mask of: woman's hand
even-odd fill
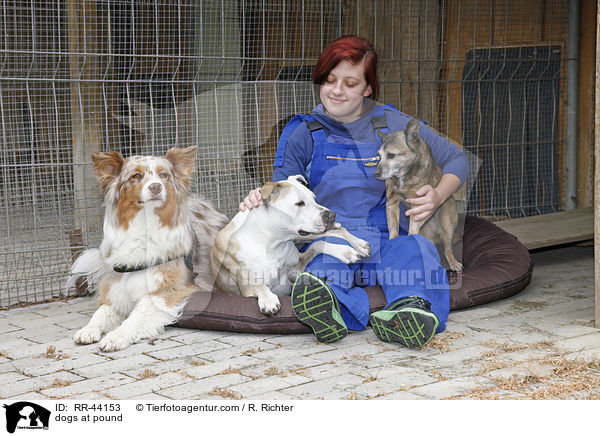
[[[416,221],[425,220],[432,216],[439,207],[451,196],[457,191],[460,186],[460,179],[453,174],[448,173],[443,175],[438,184],[435,188],[429,185],[424,185],[415,192],[419,197],[406,199],[406,202],[414,206],[405,213],[409,217],[414,216]]]
[[[406,199],[406,202],[412,205],[411,209],[406,211],[406,216],[410,217],[413,216],[416,221],[427,220],[430,216],[434,214],[444,200],[436,189],[429,185],[425,185],[416,191],[418,197]]]
[[[239,207],[240,211],[245,211],[246,209],[250,210],[258,206],[262,202],[262,198],[260,192],[260,187],[250,191],[249,193],[240,204]]]

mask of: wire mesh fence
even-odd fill
[[[565,78],[566,74],[567,2],[563,0],[494,1],[474,0],[297,0],[51,1],[0,0],[0,307],[44,301],[61,295],[73,255],[83,247],[98,245],[102,236],[102,200],[91,169],[90,152],[116,150],[124,154],[163,154],[169,147],[198,146],[198,169],[194,188],[231,217],[244,193],[270,179],[277,140],[287,119],[295,113],[309,113],[318,100],[310,81],[311,69],[324,45],[341,34],[356,33],[373,41],[380,55],[381,102],[393,104],[405,113],[421,118],[484,161],[467,206],[470,213],[498,219],[558,211],[564,203]]]

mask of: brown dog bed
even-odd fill
[[[533,266],[528,250],[513,236],[488,221],[467,215],[465,222],[462,259],[464,267],[462,273],[449,273],[451,311],[487,303],[512,296],[524,289],[530,283]],[[259,311],[256,299],[215,292],[193,294],[188,301],[176,326],[185,328],[252,333],[285,334],[311,332],[310,328],[296,319],[292,310],[290,297],[280,297],[281,309],[275,316],[266,316]],[[370,301],[370,311],[378,310],[384,307],[387,302],[379,285],[366,288]]]

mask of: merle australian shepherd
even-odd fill
[[[73,264],[68,286],[73,286],[79,277],[84,277],[87,283],[99,291],[99,307],[87,325],[75,333],[74,340],[80,344],[98,343],[103,351],[120,350],[141,339],[156,337],[165,327],[177,320],[188,297],[196,291],[211,291],[213,283],[209,265],[209,253],[217,233],[229,220],[201,198],[189,195],[191,176],[195,167],[196,147],[171,148],[164,157],[133,156],[126,159],[118,152],[92,153],[95,174],[99,179],[105,198],[104,234],[100,247],[85,250]]]

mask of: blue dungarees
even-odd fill
[[[356,236],[369,242],[372,250],[371,257],[353,265],[346,265],[335,257],[322,254],[315,257],[307,266],[306,270],[320,277],[325,278],[341,304],[342,317],[349,329],[362,330],[366,328],[369,314],[369,300],[363,286],[380,284],[389,304],[403,297],[420,296],[431,303],[431,309],[440,320],[438,331],[444,331],[449,310],[449,288],[445,270],[441,267],[436,247],[425,238],[419,235],[408,236],[400,227],[400,237],[389,240],[385,207],[385,182],[376,179],[373,174],[378,161],[378,151],[381,145],[381,139],[376,134],[377,142],[358,143],[347,137],[327,134],[322,127],[311,115],[301,115],[292,120],[290,124],[306,121],[314,141],[313,154],[308,170],[310,188],[314,193],[318,203],[336,212],[336,220]],[[384,116],[384,106],[378,106],[373,113],[373,125],[387,133],[387,125],[381,121]],[[280,165],[286,142],[285,129],[278,148],[275,166]],[[330,238],[333,243],[346,243],[338,238]]]

